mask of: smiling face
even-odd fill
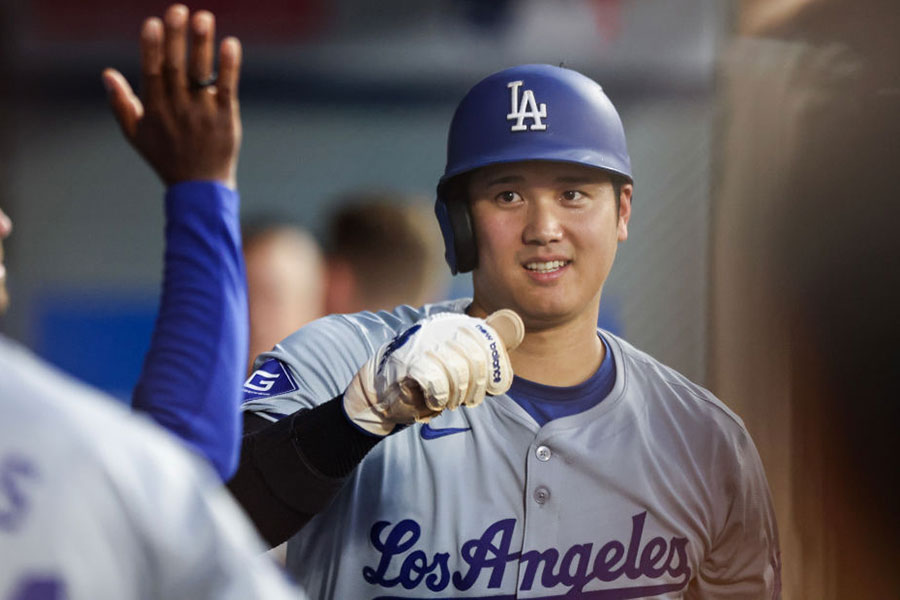
[[[601,292],[614,260],[618,243],[626,239],[631,205],[632,184],[623,184],[619,210],[609,175],[599,169],[560,162],[527,161],[483,167],[470,176],[468,192],[478,251],[478,266],[473,272],[474,299],[471,313],[482,316],[500,308],[511,308],[521,315],[529,329],[542,329],[580,320],[596,325]]]
[[[3,262],[4,254],[2,241],[10,234],[12,227],[12,222],[0,209],[0,315],[6,310],[9,302],[9,298],[6,286],[6,270]]]

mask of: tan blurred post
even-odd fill
[[[772,293],[767,267],[772,262],[772,221],[778,218],[777,203],[790,160],[790,132],[779,125],[792,120],[784,113],[794,74],[786,63],[787,47],[770,48],[747,40],[734,46],[723,63],[721,82],[725,117],[720,125],[718,177],[713,189],[711,301],[709,384],[744,420],[759,449],[773,494],[782,550],[785,597],[797,597],[790,593],[802,583],[793,558],[801,554],[800,536],[792,519],[794,511],[790,457],[793,418],[789,396],[790,372],[787,356],[787,318]],[[774,72],[767,68],[771,59],[782,67]]]
[[[897,156],[896,132],[899,91],[896,63],[900,50],[896,35],[899,13],[896,4],[884,2],[762,2],[743,2],[739,25],[743,31],[768,37],[739,37],[722,58],[720,82],[721,113],[713,192],[709,386],[743,417],[759,448],[772,490],[781,538],[784,598],[820,600],[892,597],[897,579],[890,566],[897,554],[878,530],[883,514],[856,502],[866,488],[880,490],[878,474],[859,477],[855,472],[873,467],[852,462],[857,447],[847,442],[843,410],[865,410],[857,404],[872,401],[870,388],[853,397],[853,382],[844,381],[834,365],[841,352],[865,353],[866,347],[841,346],[842,340],[828,338],[829,320],[818,316],[827,309],[846,318],[845,329],[852,332],[856,315],[854,304],[831,300],[828,287],[851,288],[861,265],[871,264],[882,243],[866,240],[895,225],[865,215],[895,215],[897,176],[886,175],[887,152]],[[825,289],[813,289],[807,281],[825,281]],[[895,308],[883,307],[888,319]]]

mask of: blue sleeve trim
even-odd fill
[[[209,460],[223,480],[229,479],[237,469],[242,425],[240,416],[241,388],[248,350],[248,317],[246,284],[239,226],[239,196],[236,191],[216,182],[186,182],[171,186],[166,193],[166,243],[163,287],[159,312],[150,347],[133,398],[133,408],[146,413]]]

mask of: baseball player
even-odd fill
[[[446,169],[437,189],[436,210],[452,272],[472,272],[474,297],[388,312],[330,316],[310,324],[259,357],[245,387],[247,436],[238,475],[230,485],[271,544],[290,536],[286,565],[314,598],[776,598],[780,596],[778,539],[767,483],[756,449],[740,419],[713,395],[596,324],[602,292],[619,243],[627,240],[634,181],[620,117],[598,84],[573,70],[545,65],[523,65],[495,73],[474,86],[459,104],[450,128]],[[293,474],[311,465],[337,497],[294,536],[295,530],[320,508],[299,497]],[[520,340],[510,309],[522,317],[525,336]]]
[[[0,556],[0,600],[227,598],[301,598],[265,554],[254,531],[207,464],[149,422],[133,417],[125,408],[61,374],[0,335]]]
[[[133,417],[126,409],[66,377],[0,335],[0,557],[0,600],[227,598],[303,598],[263,553],[262,543],[207,463],[147,420]],[[144,103],[124,94],[118,73],[106,73],[116,108],[126,102],[135,111],[118,114],[127,133],[137,131],[135,143],[170,186],[166,198],[167,223],[164,291],[153,342],[142,376],[143,389],[138,395],[143,409],[160,421],[183,419],[195,397],[191,379],[203,377],[201,384],[216,392],[241,381],[246,349],[246,304],[237,222],[237,197],[227,175],[237,153],[231,144],[216,160],[183,152],[186,143],[214,148],[216,139],[233,140],[233,108],[227,103],[221,108],[227,117],[210,127],[177,126],[162,134],[158,121],[143,118]],[[164,28],[159,19],[149,19],[141,33],[146,67],[161,64]],[[222,86],[228,91],[236,83],[239,47],[231,40],[222,49]],[[199,417],[220,425],[236,419],[237,404],[229,405],[231,415],[216,403],[221,416],[205,417],[206,404],[194,407],[199,418],[178,433],[203,432]],[[166,34],[187,29],[187,10],[177,5],[166,14]],[[213,339],[218,352],[201,367],[172,359],[191,357],[195,344],[203,351]],[[212,15],[199,13],[191,26],[200,42],[211,43]],[[224,470],[236,436],[225,430],[219,452]],[[0,242],[11,232],[12,223],[0,210]],[[0,310],[7,301],[0,243]],[[175,36],[167,35],[172,59],[185,53]],[[200,437],[181,436],[200,452],[212,448]],[[146,107],[162,116],[172,103]],[[197,90],[192,101],[202,102],[209,91]],[[212,319],[197,315],[198,307],[214,313]],[[205,294],[230,296],[222,300],[209,299]],[[205,184],[188,180],[206,177]],[[216,163],[224,170],[207,169]]]

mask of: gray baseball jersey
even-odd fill
[[[0,336],[0,557],[0,600],[152,599],[197,598],[233,599],[302,597],[265,555],[256,534],[208,466],[156,427],[43,364],[22,349]]]
[[[314,598],[743,598],[778,598],[780,570],[776,528],[768,488],[758,454],[740,419],[705,390],[610,333],[600,332],[611,348],[617,376],[610,395],[585,412],[552,420],[541,426],[508,395],[488,398],[481,406],[444,413],[427,425],[417,424],[386,438],[362,461],[332,505],[288,542],[288,567]],[[245,389],[246,409],[274,418],[340,395],[359,367],[383,343],[429,313],[465,310],[468,299],[413,309],[404,306],[391,313],[331,316],[306,326],[259,359]]]

